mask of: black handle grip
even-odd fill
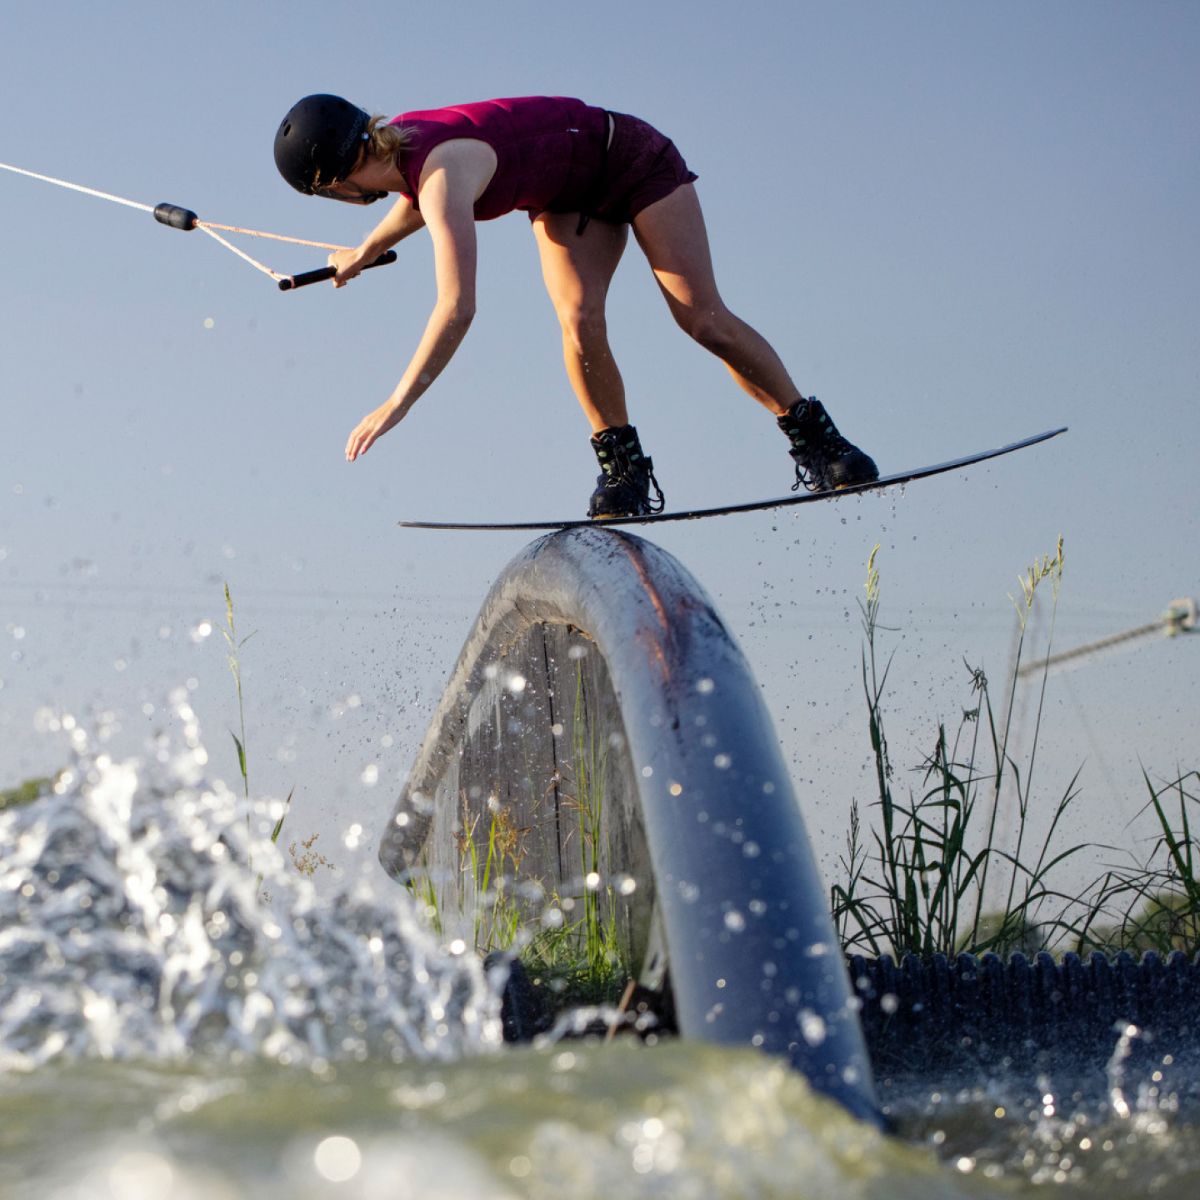
[[[280,291],[286,291],[331,279],[337,274],[334,267],[325,267],[282,279],[278,283]],[[396,261],[397,257],[396,251],[388,250],[362,269],[368,269],[388,265]]]
[[[185,231],[193,230],[197,225],[198,217],[192,210],[166,202],[157,205],[153,211],[155,219],[164,224]]]

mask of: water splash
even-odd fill
[[[219,781],[206,777],[208,758],[185,693],[173,696],[174,733],[157,735],[142,758],[118,762],[104,752],[104,729],[90,733],[68,717],[43,722],[64,735],[72,765],[58,777],[52,793],[28,806],[0,813],[0,842],[7,848],[0,864],[0,1070],[30,1070],[55,1060],[120,1059],[178,1060],[193,1056],[262,1057],[283,1063],[455,1057],[500,1044],[499,1002],[473,954],[446,952],[421,923],[409,895],[385,880],[378,895],[367,883],[325,897],[288,866],[268,836],[279,806],[248,804]]]
[[[1119,1027],[1117,1043],[1105,1069],[1110,1101],[1114,1114],[1126,1120],[1132,1115],[1132,1110],[1126,1094],[1127,1086],[1127,1072],[1126,1065],[1132,1054],[1137,1041],[1142,1035],[1137,1026],[1130,1024]]]
[[[1131,1023],[1117,1027],[1117,1043],[1104,1070],[1110,1106],[1115,1116],[1143,1133],[1158,1136],[1170,1128],[1170,1118],[1184,1108],[1194,1113],[1196,1108],[1196,1055],[1194,1051],[1156,1053],[1154,1034]]]

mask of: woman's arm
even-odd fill
[[[328,265],[336,268],[338,273],[333,281],[335,287],[340,287],[359,274],[364,266],[408,236],[425,226],[424,217],[414,206],[409,196],[401,196],[392,206],[384,217],[357,248],[333,252],[328,259]]]
[[[475,313],[476,245],[473,203],[486,186],[495,168],[494,152],[482,142],[458,141],[443,144],[427,160],[420,187],[421,214],[430,233],[434,251],[437,298],[419,344],[400,381],[386,402],[363,419],[351,434],[346,447],[346,461],[354,461],[381,436],[399,422],[447,365],[466,333]],[[396,212],[398,204],[380,226],[384,227]],[[395,231],[409,218],[402,218],[391,230]]]

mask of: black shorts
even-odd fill
[[[671,140],[645,121],[625,114],[612,113],[613,131],[603,174],[595,197],[589,208],[589,215],[611,223],[629,223],[645,208],[668,195],[681,186],[699,178],[687,166],[679,151]]]
[[[594,147],[595,163],[589,167],[594,176],[580,188],[570,189],[543,210],[551,212],[580,212],[580,234],[592,218],[615,224],[628,224],[645,208],[699,177],[687,166],[673,142],[647,122],[627,114],[609,113],[613,129],[607,148],[601,143]],[[536,220],[540,210],[529,210],[530,221]]]

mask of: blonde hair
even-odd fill
[[[328,187],[342,182],[363,165],[367,158],[389,161],[398,168],[398,154],[411,143],[415,131],[410,127],[392,125],[388,117],[376,114],[370,117],[360,143],[360,148],[352,166],[340,175],[324,178],[318,169],[312,180],[313,187]]]
[[[392,124],[391,118],[381,115],[372,115],[369,120],[366,131],[366,154],[377,159],[388,161],[397,166],[399,153],[408,147],[412,142],[414,131],[411,127]]]

